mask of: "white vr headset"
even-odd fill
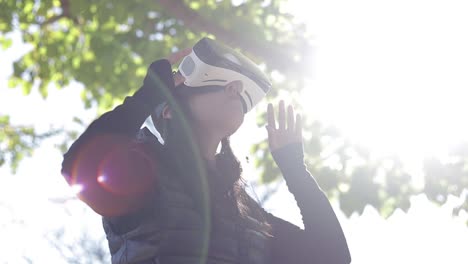
[[[267,93],[271,89],[271,84],[266,75],[260,70],[258,66],[249,59],[240,53],[209,38],[204,38],[195,44],[191,53],[185,57],[178,67],[179,71],[185,79],[184,85],[194,89],[217,86],[223,87],[230,82],[240,80],[243,85],[243,92],[240,94],[245,114],[251,110]]]

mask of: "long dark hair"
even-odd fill
[[[216,154],[216,166],[217,174],[221,177],[206,177],[209,173],[207,170],[206,161],[202,159],[197,145],[194,140],[190,124],[191,116],[187,101],[191,94],[186,92],[186,89],[176,89],[172,92],[173,96],[168,102],[172,112],[172,119],[154,118],[155,126],[160,133],[164,141],[164,145],[170,156],[171,162],[182,177],[186,184],[188,193],[190,193],[201,211],[209,214],[210,209],[206,206],[217,196],[227,196],[231,201],[235,203],[237,211],[242,217],[253,217],[263,224],[260,231],[270,235],[270,225],[266,222],[264,209],[248,195],[245,188],[247,184],[242,177],[242,167],[241,163],[234,153],[231,147],[229,137],[223,138],[221,142],[221,148],[220,152]]]

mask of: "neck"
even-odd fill
[[[222,137],[216,135],[212,131],[208,131],[199,129],[196,129],[195,133],[196,141],[198,142],[198,146],[201,154],[203,158],[207,161],[209,166],[213,168],[215,168],[215,157],[217,149],[221,141]]]

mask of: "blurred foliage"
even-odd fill
[[[104,236],[99,239],[89,234],[89,231],[81,232],[79,236],[71,241],[67,237],[67,231],[63,227],[46,235],[45,238],[52,247],[58,252],[65,263],[74,264],[85,264],[110,263],[110,255],[106,246],[107,242],[106,238]]]
[[[61,130],[51,130],[45,133],[39,133],[31,126],[10,125],[10,117],[5,115],[0,115],[0,166],[9,165],[13,174],[15,173],[19,165],[19,162],[26,156],[32,156],[33,150],[39,146],[42,140],[58,134]]]
[[[293,96],[297,95],[304,83],[313,49],[305,26],[297,23],[291,15],[282,11],[285,0],[260,1],[178,0],[150,1],[146,0],[124,1],[101,0],[97,1],[73,0],[0,0],[0,44],[5,50],[12,45],[7,33],[20,30],[23,41],[33,48],[13,64],[14,71],[8,86],[21,88],[26,95],[36,88],[45,98],[52,85],[60,89],[75,81],[82,83],[86,88],[81,94],[85,107],[97,106],[100,113],[121,102],[124,97],[138,89],[149,64],[156,59],[164,57],[174,51],[191,46],[202,36],[211,36],[239,49],[258,63],[263,64],[268,72],[281,74],[286,81],[278,82],[276,86],[292,92]],[[408,170],[397,157],[375,158],[363,148],[350,142],[334,128],[326,127],[314,120],[305,120],[305,139],[306,161],[309,169],[330,198],[339,200],[341,208],[348,217],[355,212],[361,214],[367,204],[375,207],[384,217],[388,217],[398,208],[407,211],[410,206],[410,197],[424,192],[431,201],[441,204],[446,202],[449,195],[459,195],[468,188],[468,176],[466,170],[467,145],[456,151],[448,162],[429,158],[424,164],[424,186],[417,186]],[[0,159],[8,159],[15,170],[22,156],[30,154],[40,138],[31,127],[15,127],[10,125],[8,119],[2,116],[1,149]],[[260,142],[252,147],[256,165],[261,171],[264,185],[280,180],[280,174],[267,150],[267,142]],[[454,209],[454,213],[467,209],[468,196],[465,203]],[[269,95],[272,100],[278,96],[277,90]],[[264,124],[264,114],[258,120]]]

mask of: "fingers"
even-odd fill
[[[267,126],[269,132],[272,129],[276,129],[276,125],[274,112],[273,105],[270,103],[267,108],[267,119],[268,123]]]
[[[287,130],[295,134],[298,138],[302,138],[302,119],[300,114],[295,115],[293,106],[288,104],[287,114],[285,108],[285,104],[282,99],[279,104],[278,119],[278,130]],[[276,123],[274,109],[273,104],[269,103],[267,110],[267,122],[268,120],[267,129],[270,130],[276,130]]]
[[[295,133],[296,139],[302,141],[302,119],[300,114],[297,114],[296,116]]]
[[[168,56],[167,59],[172,66],[181,60],[186,56],[192,52],[192,48],[185,48],[187,49],[180,50]],[[173,77],[175,86],[177,87],[185,81],[185,78],[178,72],[176,73],[175,73]]]
[[[186,56],[188,55],[192,52],[192,48],[185,48],[187,49],[180,50],[168,56],[167,59],[171,65],[172,65],[178,62]]]
[[[284,101],[282,99],[279,104],[278,122],[278,129],[281,130],[285,130],[286,128],[286,118]]]
[[[302,142],[302,119],[300,114],[295,115],[293,106],[288,104],[287,111],[285,109],[285,104],[282,99],[279,104],[278,117],[278,128],[276,128],[276,123],[274,109],[273,104],[268,104],[267,113],[267,127],[269,145],[271,150],[273,150],[291,143],[296,142]]]
[[[180,72],[176,72],[173,77],[174,81],[176,87],[183,83],[185,80],[185,79]]]
[[[292,105],[288,105],[287,112],[287,114],[285,108],[285,104],[283,100],[282,99],[279,103],[278,118],[278,130],[287,130],[291,131],[295,130],[294,110]],[[276,122],[273,104],[269,103],[271,104],[268,104],[267,113],[268,126],[271,128],[276,129]]]
[[[292,131],[295,129],[294,112],[293,106],[291,105],[288,106],[287,117],[287,130]]]

